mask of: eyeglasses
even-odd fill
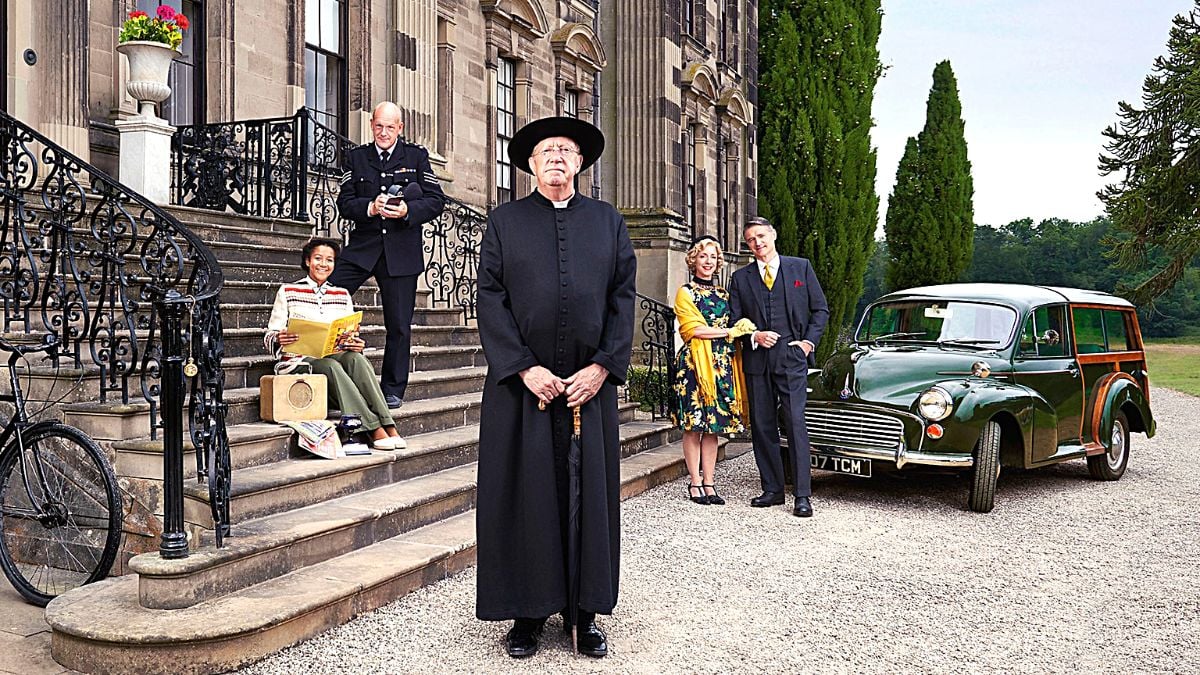
[[[549,146],[537,152],[542,158],[548,158],[556,155],[561,156],[567,156],[580,153],[578,149],[562,146]]]

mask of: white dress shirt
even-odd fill
[[[780,263],[781,261],[780,257],[777,253],[771,260],[764,262],[760,260],[756,260],[760,276],[765,281],[765,272],[769,267],[773,283],[778,282],[779,278]],[[799,341],[792,341],[797,344],[802,343],[808,343],[810,353],[816,346],[810,341],[806,339]],[[754,350],[759,346],[752,333],[751,345]]]

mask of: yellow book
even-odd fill
[[[338,352],[337,345],[343,335],[358,333],[362,318],[362,312],[358,311],[327,323],[323,322],[294,318],[289,318],[286,331],[299,334],[299,340],[284,348],[285,352],[316,358],[320,358]]]

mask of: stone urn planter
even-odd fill
[[[155,105],[165,100],[170,94],[168,79],[171,61],[181,53],[164,43],[149,41],[128,41],[118,44],[117,50],[128,58],[129,72],[127,91],[139,104],[139,114],[149,117],[155,117]]]

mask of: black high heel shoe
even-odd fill
[[[715,491],[715,485],[711,484],[702,484],[700,488],[709,488],[713,489],[713,493],[710,495],[706,494],[707,503],[711,505],[723,505],[727,502]]]
[[[692,502],[703,505],[708,505],[710,502],[709,497],[704,494],[703,485],[688,485],[688,496]],[[700,490],[700,496],[693,496],[691,492],[692,489]]]

